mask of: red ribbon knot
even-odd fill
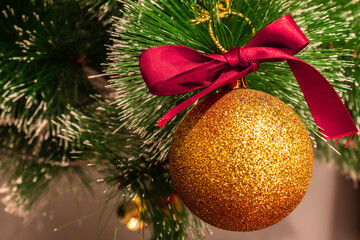
[[[287,61],[304,95],[314,119],[325,138],[333,139],[356,134],[358,130],[345,106],[330,83],[315,68],[303,61],[293,56],[307,46],[308,40],[290,15],[286,15],[262,29],[243,47],[236,47],[224,54],[213,54],[205,55],[193,49],[184,46],[172,45],[157,46],[144,51],[140,56],[140,69],[144,80],[152,94],[159,95],[170,95],[181,94],[201,88],[205,89],[186,100],[172,109],[158,121],[159,126],[164,127],[166,122],[196,101],[217,88],[230,84],[230,85],[250,73],[256,71],[261,63]]]
[[[253,68],[251,72],[253,72],[257,70],[259,65],[259,62],[257,61],[249,62],[246,56],[246,54],[244,54],[241,47],[236,47],[230,50],[230,51],[223,54],[228,64],[232,67],[237,67],[245,69],[246,68],[250,66]]]

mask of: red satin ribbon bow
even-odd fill
[[[287,61],[304,95],[310,110],[320,130],[327,139],[338,138],[355,135],[358,131],[351,117],[337,93],[327,80],[312,66],[293,56],[307,46],[309,42],[292,17],[288,14],[267,26],[257,33],[245,47],[236,47],[224,54],[215,54],[205,55],[185,46],[171,45],[156,46],[145,51],[140,55],[140,68],[143,78],[152,94],[159,95],[170,95],[181,94],[201,88],[206,88],[197,94],[186,100],[171,110],[158,121],[159,126],[164,127],[165,123],[194,102],[217,88],[225,85],[232,84],[242,77],[257,70],[260,63]]]

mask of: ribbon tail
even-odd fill
[[[197,100],[203,97],[209,93],[217,88],[216,84],[213,84],[209,86],[209,87],[195,95],[186,100],[173,108],[168,112],[159,120],[158,119],[157,123],[159,127],[164,128],[166,123],[169,121],[179,113],[186,109],[189,106]]]
[[[353,120],[339,96],[331,85],[322,74],[317,71],[314,67],[294,57],[293,59],[288,59],[287,61],[304,95],[310,110],[316,123],[319,127],[324,137],[328,139],[340,138],[357,134],[358,130]]]
[[[248,74],[252,69],[250,67],[242,71],[241,70],[233,69],[227,72],[225,72],[211,85],[202,91],[181,103],[173,108],[162,117],[161,119],[157,121],[157,123],[160,127],[164,128],[166,123],[174,117],[179,113],[184,110],[193,103],[197,100],[203,97],[212,91],[218,88],[223,86],[234,82]]]

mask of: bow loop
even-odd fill
[[[239,79],[257,70],[260,63],[286,61],[291,69],[304,95],[314,119],[325,138],[333,139],[356,134],[358,130],[349,113],[334,89],[321,73],[305,62],[293,56],[304,48],[308,43],[307,39],[290,15],[286,15],[262,29],[254,36],[248,44],[243,47],[235,47],[226,53],[205,55],[193,49],[184,46],[170,45],[159,46],[148,49],[140,55],[140,69],[144,80],[152,93],[158,95],[171,95],[184,93],[201,88],[205,88],[204,90],[186,100],[168,112],[158,123],[162,127],[178,113],[199,99],[217,88],[227,85],[232,84]]]
[[[250,41],[244,48],[261,47],[274,47],[282,50],[290,54],[290,55],[294,55],[299,52],[306,47],[309,43],[309,41],[298,25],[296,23],[289,13],[259,31]]]

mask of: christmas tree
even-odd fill
[[[360,173],[358,157],[359,145],[344,137],[336,144],[331,141],[317,121],[298,84],[297,70],[292,55],[312,66],[326,78],[343,100],[355,124],[359,125],[358,85],[360,80],[358,23],[354,17],[359,14],[359,2],[289,1],[282,0],[260,1],[205,1],[180,0],[135,1],[119,2],[110,0],[74,1],[67,0],[55,1],[47,0],[1,1],[0,31],[0,45],[3,49],[0,54],[0,141],[1,171],[7,179],[1,190],[6,193],[6,204],[12,213],[26,217],[49,190],[64,175],[70,174],[81,179],[84,187],[91,192],[91,182],[102,181],[109,185],[108,199],[116,199],[116,207],[109,207],[107,200],[103,209],[112,208],[114,215],[118,214],[121,222],[139,231],[147,226],[151,229],[153,239],[185,239],[192,235],[199,239],[206,235],[208,226],[189,210],[180,199],[171,177],[169,163],[169,151],[175,130],[192,105],[197,103],[196,95],[201,93],[203,87],[191,82],[193,91],[170,96],[156,96],[149,92],[144,71],[153,59],[146,61],[140,69],[138,57],[149,49],[159,46],[183,46],[205,56],[212,54],[231,56],[229,52],[239,46],[243,47],[256,39],[275,22],[293,20],[300,28],[294,27],[299,35],[304,34],[310,42],[307,48],[285,51],[291,70],[284,60],[285,55],[262,62],[246,78],[248,88],[268,93],[290,106],[301,120],[310,136],[315,154],[329,161],[335,160],[340,167],[357,179]],[[177,105],[185,106],[165,124],[156,122]],[[103,176],[96,180],[85,172],[91,164]],[[207,93],[212,96],[234,86],[228,82]],[[189,99],[195,99],[190,104],[181,105]],[[271,43],[268,47],[278,47],[278,43]],[[158,68],[168,74],[171,69]]]

